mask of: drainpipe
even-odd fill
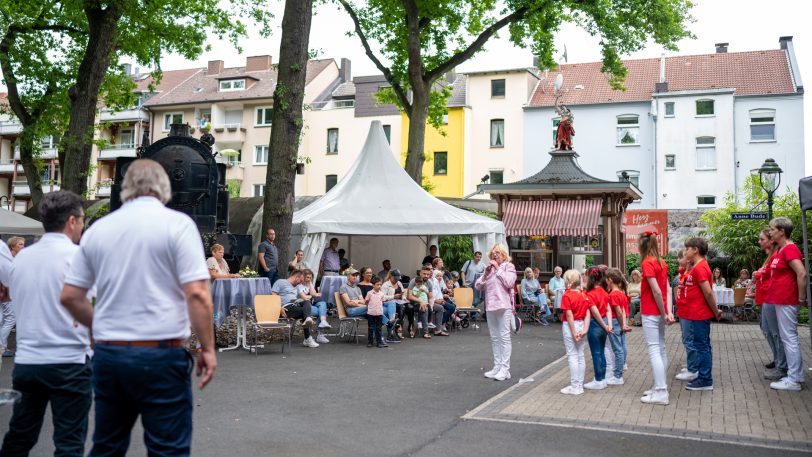
[[[657,111],[657,107],[659,99],[655,97],[652,101],[652,108],[651,112],[652,124],[653,149],[654,161],[654,208],[659,209],[658,198],[659,191],[658,184],[658,175],[659,171],[658,164],[657,141],[657,124],[658,118]]]

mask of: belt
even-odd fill
[[[332,272],[337,273],[340,271],[336,270],[330,270],[326,269],[322,271],[327,272]]]
[[[178,348],[183,347],[184,341],[180,339],[171,339],[169,340],[164,340],[156,341],[158,340],[146,341],[96,341],[95,344],[98,345],[125,346],[136,347],[171,348]]]

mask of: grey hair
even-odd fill
[[[130,164],[126,171],[122,185],[121,198],[122,202],[126,202],[142,196],[153,196],[157,198],[164,204],[168,203],[172,198],[171,187],[167,173],[159,163],[150,159],[138,159]]]
[[[769,224],[770,227],[773,227],[783,232],[786,238],[790,238],[791,234],[793,230],[793,225],[792,221],[788,218],[784,217],[778,217],[771,220]]]

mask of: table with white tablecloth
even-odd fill
[[[271,285],[267,276],[259,278],[229,278],[217,279],[212,282],[212,293],[214,309],[213,319],[216,326],[221,326],[229,315],[232,308],[239,307],[240,311],[238,315],[236,344],[231,347],[221,349],[221,351],[235,349],[241,346],[246,349],[250,349],[246,343],[246,333],[247,329],[246,316],[246,308],[252,307],[255,295],[271,295]]]
[[[734,303],[734,293],[733,289],[727,288],[713,288],[714,292],[716,296],[717,304],[722,305],[727,305],[732,306]]]
[[[335,306],[335,292],[338,292],[341,286],[346,283],[347,277],[343,275],[339,275],[335,276],[322,276],[319,291],[323,299],[329,304]]]

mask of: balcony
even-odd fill
[[[228,147],[233,147],[240,150],[245,139],[246,133],[246,129],[238,123],[235,124],[226,124],[219,126],[214,126],[212,135],[214,135],[217,146],[225,145],[219,149],[224,149]]]
[[[16,197],[30,197],[30,188],[27,181],[17,181],[13,183],[13,189],[12,194]],[[53,185],[43,182],[42,185],[42,191],[46,194],[51,192],[61,190],[58,182]]]
[[[39,158],[43,160],[48,160],[57,159],[58,155],[58,150],[54,147],[43,147],[40,151]],[[20,161],[20,152],[19,147],[16,147],[14,151],[14,160]]]
[[[12,159],[0,159],[0,175],[13,175],[15,166]],[[18,163],[16,166],[16,173],[20,174],[24,173],[22,165]]]
[[[96,198],[110,197],[111,193],[111,187],[114,181],[110,179],[106,179],[101,181],[96,184],[96,189],[95,194]]]
[[[114,111],[107,109],[102,109],[100,113],[100,120],[103,122],[121,122],[144,121],[149,121],[149,116],[143,109],[137,108],[125,109],[127,110]]]
[[[0,135],[19,135],[22,131],[22,124],[16,120],[0,120]]]
[[[129,157],[136,158],[136,146],[132,144],[122,144],[120,145],[110,145],[100,150],[98,160],[114,160],[119,157]]]

